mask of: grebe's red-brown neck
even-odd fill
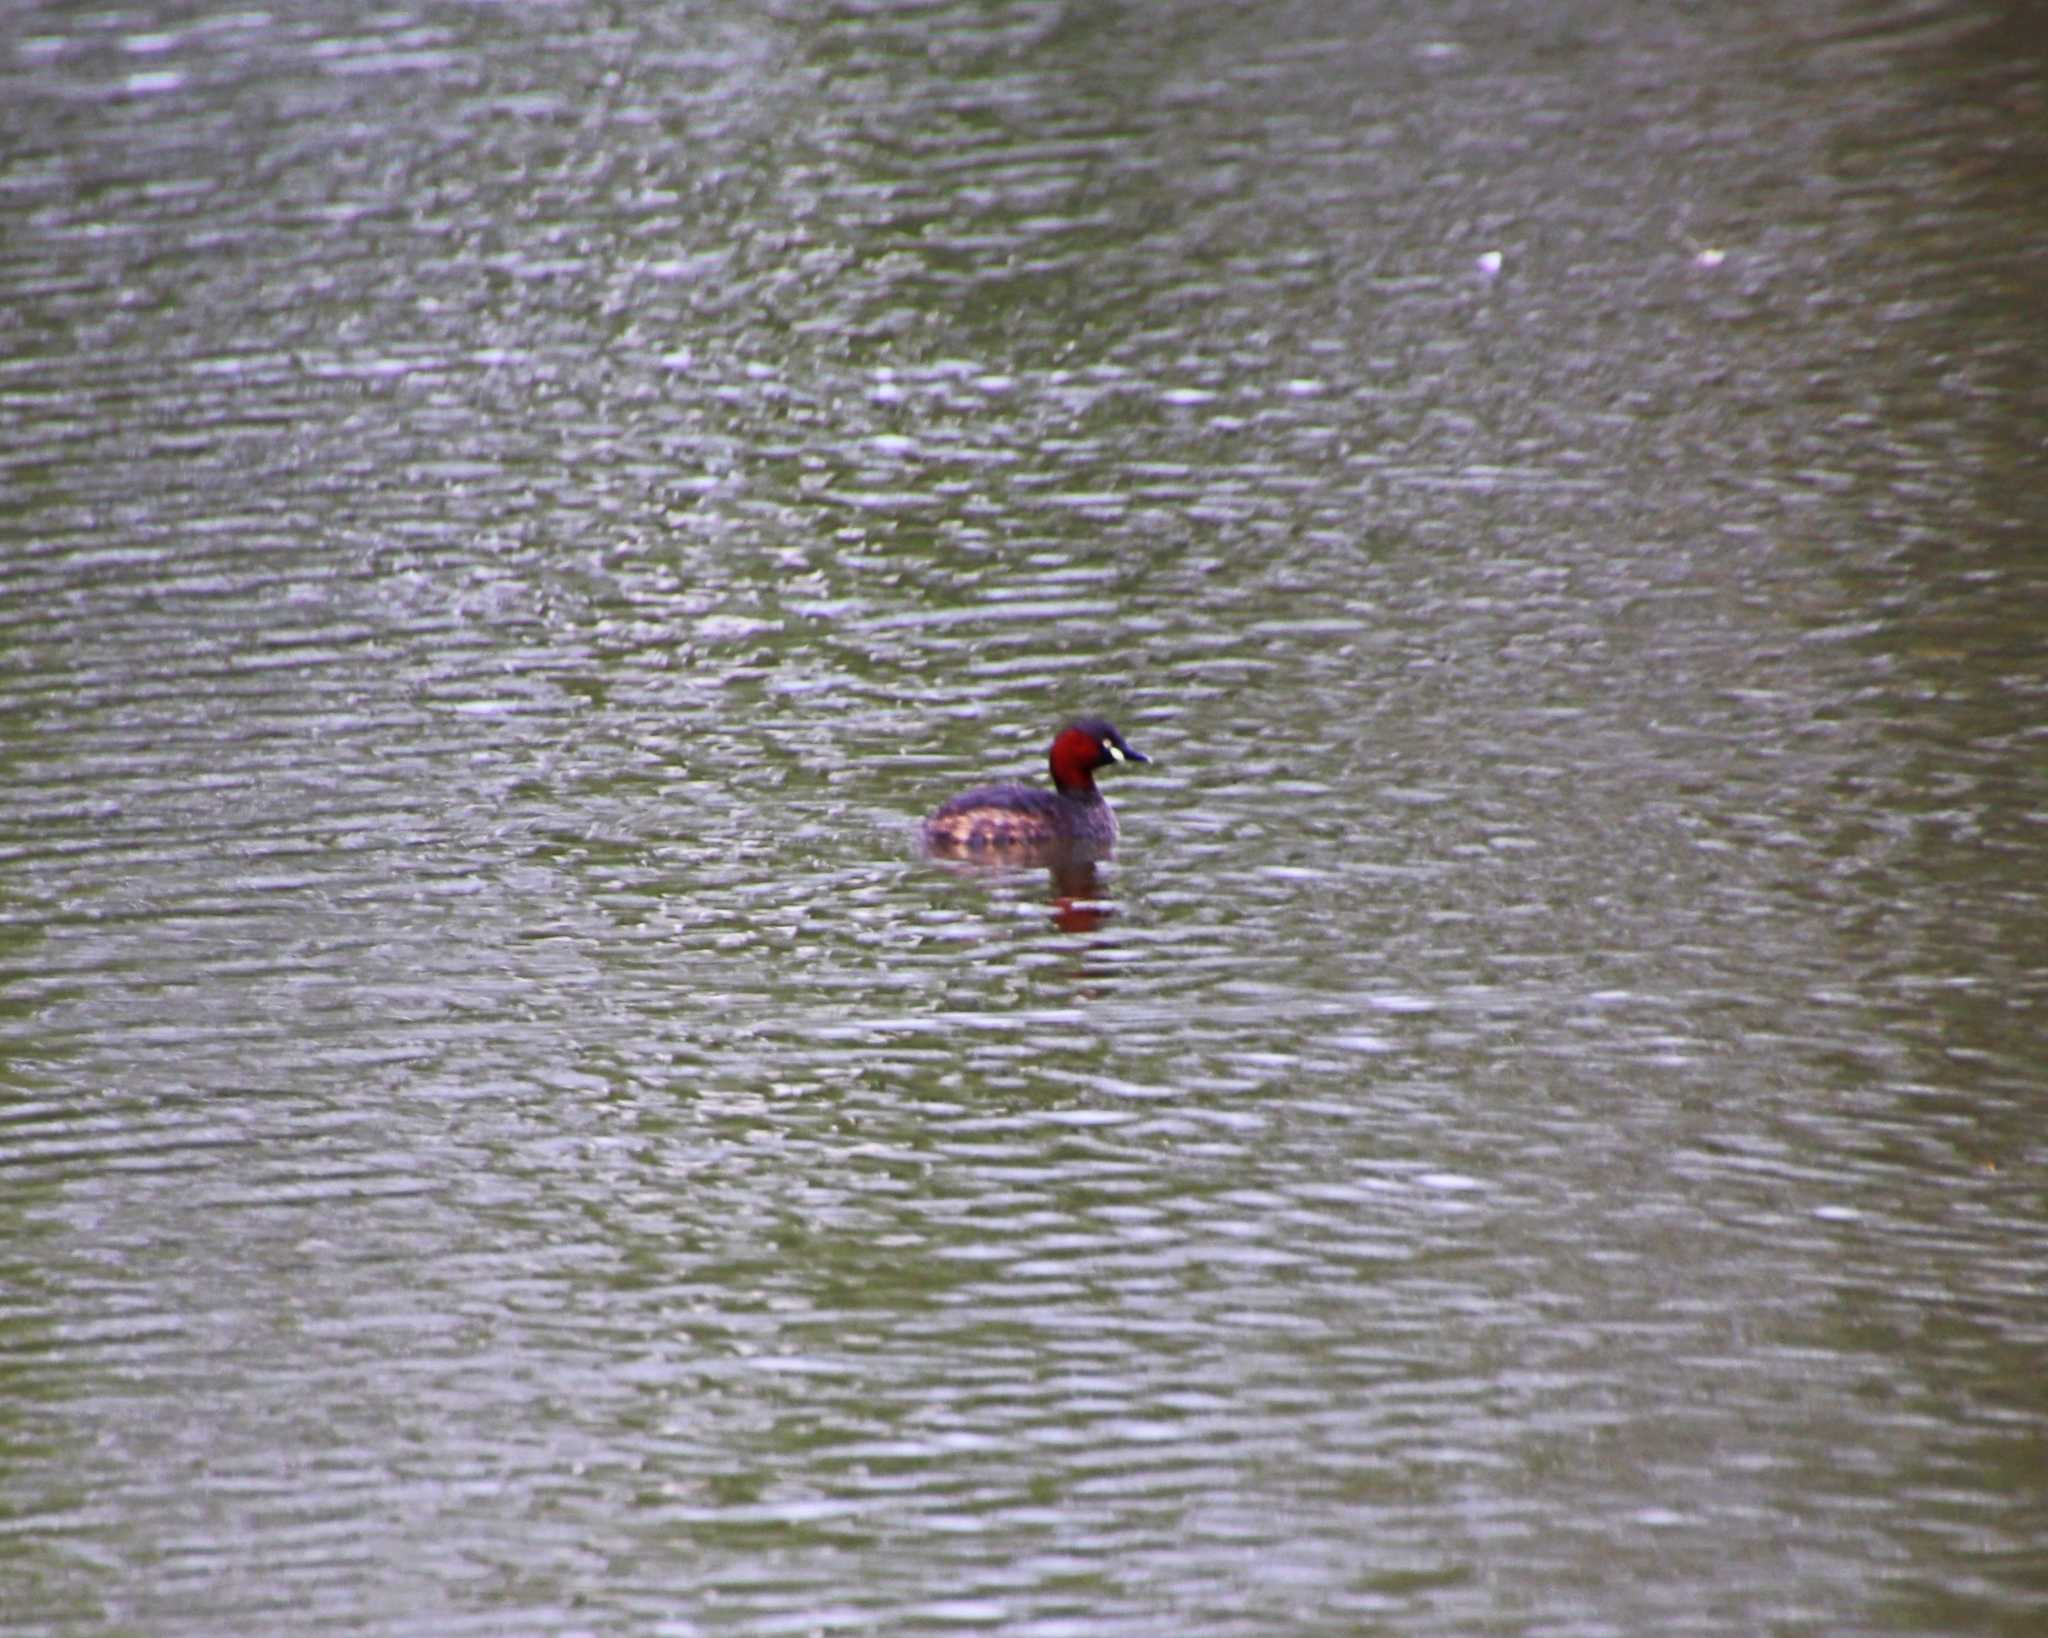
[[[1096,794],[1094,770],[1117,762],[1143,762],[1149,760],[1128,746],[1114,727],[1100,719],[1084,719],[1063,729],[1055,738],[1048,755],[1053,783],[1062,793],[1083,798]]]
[[[1100,742],[1078,726],[1065,728],[1054,740],[1049,755],[1051,775],[1056,788],[1069,794],[1084,795],[1096,791],[1093,770],[1107,760]]]

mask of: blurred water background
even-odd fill
[[[0,20],[0,1609],[34,1632],[2024,1633],[2048,1611],[2048,29],[2036,7],[1961,0],[1771,0],[1751,6],[1206,3],[335,5],[5,4]],[[1089,887],[921,861],[914,819],[963,784],[1037,773],[1054,726],[1103,711],[1155,762],[1114,776],[1123,857]]]

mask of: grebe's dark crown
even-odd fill
[[[1101,717],[1086,717],[1075,721],[1062,733],[1078,731],[1087,735],[1103,748],[1107,761],[1147,763],[1150,759],[1130,746],[1110,722]]]

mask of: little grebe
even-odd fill
[[[1106,852],[1113,848],[1119,831],[1114,813],[1095,785],[1094,770],[1125,762],[1145,763],[1150,760],[1127,744],[1112,724],[1101,718],[1082,718],[1063,729],[1052,743],[1049,755],[1053,791],[1014,783],[985,787],[949,799],[924,822],[923,835],[930,850],[955,857],[999,857],[1077,847]]]

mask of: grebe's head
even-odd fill
[[[1094,770],[1119,763],[1146,763],[1150,759],[1130,746],[1106,719],[1082,718],[1063,729],[1052,743],[1049,760],[1054,784],[1062,791],[1084,793],[1094,790]]]

